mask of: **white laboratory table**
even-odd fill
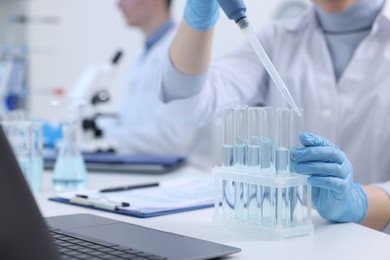
[[[45,173],[45,183],[43,191],[35,195],[42,213],[45,217],[69,214],[88,213],[148,227],[229,245],[241,248],[242,252],[232,255],[227,259],[295,259],[304,260],[314,259],[318,260],[323,259],[329,260],[334,259],[377,259],[390,259],[390,236],[353,223],[343,224],[333,224],[326,221],[316,214],[313,213],[314,231],[312,235],[293,238],[277,241],[262,240],[255,235],[216,227],[212,222],[213,210],[212,208],[143,219],[74,206],[48,201],[48,198],[55,193],[51,187],[51,173]],[[93,173],[89,175],[89,188],[99,188],[152,181],[169,179],[185,175],[204,175],[209,173],[189,167],[184,167],[173,173],[161,175],[115,174]]]

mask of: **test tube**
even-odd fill
[[[303,109],[299,109],[301,116],[299,116],[292,109],[290,112],[290,138],[289,143],[290,151],[297,148],[302,147],[302,145],[299,140],[299,134],[303,131],[304,127],[304,113]],[[301,222],[303,218],[304,212],[304,208],[302,204],[302,200],[298,198],[303,195],[303,191],[295,187],[289,189],[290,195],[290,200],[289,207],[290,205],[289,219],[288,219],[291,224],[298,224],[294,222]],[[290,174],[296,174],[295,168],[295,164],[290,160]]]
[[[231,108],[226,110],[224,114],[223,120],[222,137],[223,137],[222,144],[222,167],[233,167],[235,162],[234,151],[234,109]],[[224,215],[228,217],[234,217],[235,199],[235,191],[233,182],[226,180],[222,180],[222,210]]]
[[[234,155],[235,159],[235,165],[236,169],[240,170],[246,168],[247,154],[248,125],[248,106],[244,105],[245,106],[238,106],[234,108],[234,126],[235,151]],[[241,219],[245,217],[245,210],[247,206],[248,196],[248,190],[247,186],[242,182],[233,183],[235,190],[235,215],[236,219]]]
[[[249,168],[250,166],[250,170],[257,171],[257,173],[260,169],[260,126],[261,112],[261,108],[257,107],[250,107],[248,110],[248,149],[247,164]]]
[[[262,174],[270,174],[274,172],[274,151],[275,117],[275,109],[272,107],[263,107],[261,110],[260,127],[261,125],[260,134],[260,166]]]
[[[302,145],[299,140],[299,135],[302,133],[304,125],[304,113],[303,109],[298,109],[302,116],[298,116],[296,112],[291,110],[290,115],[290,137],[289,144],[290,150],[296,149],[300,147],[302,147]],[[295,173],[295,167],[292,162],[290,168],[291,173]]]
[[[222,165],[225,167],[230,167],[234,165],[234,114],[234,110],[232,109],[227,109],[224,114],[223,125],[223,130],[222,137],[223,135],[222,146]]]
[[[261,107],[250,107],[248,110],[248,152],[247,163],[250,174],[260,174],[260,131]],[[259,214],[260,213],[257,206],[257,193],[262,191],[257,188],[261,187],[261,186],[250,184],[248,185],[244,184],[244,191],[246,191],[246,187],[248,187],[248,194],[244,194],[244,199],[247,195],[248,199],[247,203],[248,213],[248,221],[256,223],[258,222]]]
[[[274,155],[275,121],[275,109],[272,107],[261,107],[260,124],[260,168],[261,174],[266,175],[270,175],[274,174]],[[259,186],[257,194],[257,205],[259,209],[260,221],[264,225],[270,225],[272,226],[275,220],[275,201],[274,197],[275,189],[268,186]]]
[[[275,171],[277,175],[289,174],[290,155],[289,151],[290,131],[290,110],[285,108],[277,108],[277,116],[276,137],[275,160]]]
[[[276,116],[277,120],[276,133],[275,163],[275,169],[276,175],[281,176],[285,176],[289,174],[290,156],[289,146],[290,136],[290,110],[286,108],[277,108]],[[277,225],[281,225],[289,219],[290,205],[290,190],[286,188],[276,188],[275,194],[276,206],[276,219]]]
[[[235,164],[238,168],[246,165],[247,157],[247,150],[248,128],[248,106],[244,105],[242,106],[238,106],[234,108],[234,131],[235,153],[234,155],[235,159]]]

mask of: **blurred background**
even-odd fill
[[[86,68],[91,65],[109,62],[117,50],[122,50],[124,55],[108,88],[112,99],[102,108],[106,113],[115,110],[115,105],[128,85],[128,77],[130,66],[143,47],[143,40],[141,32],[136,29],[129,28],[119,11],[115,0],[0,0],[0,94],[7,104],[0,106],[1,111],[23,108],[30,118],[39,118],[50,119],[53,115],[48,101],[52,96],[63,94],[73,86]],[[256,28],[261,28],[268,20],[293,17],[302,12],[309,1],[305,0],[276,0],[270,1],[246,0],[248,15]],[[218,24],[214,49],[214,58],[221,56],[244,40],[236,25],[222,16]],[[176,22],[180,21],[186,0],[173,0],[173,16]]]

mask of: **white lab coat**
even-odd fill
[[[363,184],[386,182],[390,180],[390,160],[388,153],[390,146],[390,5],[388,0],[385,7],[377,18],[370,34],[358,47],[351,61],[338,82],[336,82],[332,62],[324,35],[315,18],[314,10],[310,10],[301,18],[294,21],[273,23],[257,34],[272,61],[284,80],[298,106],[304,108],[305,130],[326,137],[346,153],[354,168],[354,180]],[[212,67],[207,84],[200,93],[188,98],[171,101],[166,105],[166,110],[175,113],[175,117],[186,123],[194,123],[205,122],[221,113],[223,109],[240,104],[251,104],[262,103],[268,106],[289,107],[273,83],[248,43],[247,43],[220,60]],[[383,186],[390,195],[390,182]],[[162,97],[170,95],[163,92]]]
[[[104,133],[105,137],[116,140],[119,148],[119,152],[126,153],[151,154],[158,155],[173,155],[186,156],[188,161],[193,165],[202,168],[209,168],[215,164],[215,158],[213,124],[209,124],[201,128],[195,127],[188,127],[173,123],[171,120],[166,120],[168,115],[161,113],[158,95],[160,91],[159,85],[159,81],[170,43],[174,33],[173,28],[161,38],[149,51],[141,54],[131,69],[130,78],[130,87],[124,95],[122,103],[119,110],[119,120],[112,122],[105,120],[98,121],[98,126],[102,128]]]

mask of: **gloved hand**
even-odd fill
[[[336,222],[352,222],[359,223],[363,221],[367,213],[367,196],[359,183],[353,183],[353,170],[351,165],[345,154],[341,150],[324,138],[310,133],[302,133],[300,136],[300,141],[304,147],[292,151],[291,155],[291,159],[296,163],[295,168],[297,172],[305,175],[309,175],[308,181],[312,186],[312,200],[314,205],[321,216],[329,220]]]
[[[52,149],[56,148],[56,145],[58,141],[62,139],[62,130],[61,125],[57,124],[50,123],[45,121],[42,121],[42,127],[43,141],[44,147],[50,148]]]
[[[206,31],[212,29],[215,25],[219,17],[219,6],[216,0],[188,0],[185,9],[184,14],[184,18],[187,23],[192,29],[200,31]]]

